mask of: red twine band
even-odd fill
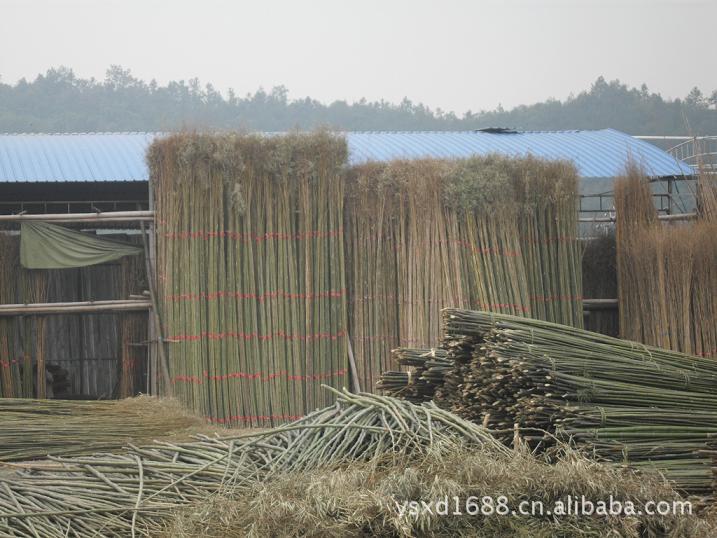
[[[167,340],[176,342],[187,341],[198,341],[203,339],[214,340],[221,340],[231,338],[242,339],[246,341],[257,339],[261,341],[267,341],[276,338],[282,338],[289,341],[301,341],[324,340],[330,339],[333,340],[346,336],[346,331],[340,331],[334,334],[321,332],[307,335],[293,335],[278,331],[272,335],[272,334],[261,335],[255,332],[251,333],[237,332],[225,332],[215,333],[204,331],[197,335],[185,334],[181,334],[168,337]]]
[[[262,372],[256,373],[234,372],[221,375],[209,375],[208,371],[203,371],[203,377],[193,376],[178,375],[173,378],[172,383],[183,382],[199,384],[204,384],[204,380],[221,381],[232,379],[241,379],[258,380],[263,382],[267,382],[284,377],[289,381],[317,381],[327,379],[333,377],[341,377],[347,374],[347,369],[342,369],[335,372],[315,374],[311,375],[292,375],[285,371],[264,375]]]
[[[4,368],[10,368],[12,365],[17,364],[24,363],[25,359],[23,358],[19,358],[15,359],[0,359],[0,365]]]
[[[187,301],[214,300],[221,298],[233,298],[245,300],[256,300],[261,303],[268,299],[283,298],[292,299],[313,300],[325,298],[342,298],[346,293],[346,289],[340,290],[332,290],[315,293],[292,293],[281,290],[272,292],[267,292],[259,294],[255,293],[245,293],[234,291],[224,291],[192,293],[172,294],[165,296],[165,300],[169,302]]]

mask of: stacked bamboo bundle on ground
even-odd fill
[[[617,247],[620,325],[621,337],[704,357],[717,357],[717,236],[716,179],[704,174],[699,181],[699,214],[696,222],[663,223],[657,219],[648,180],[638,168],[633,166],[615,185],[615,201],[617,213]]]
[[[330,402],[331,395],[319,389],[321,382],[333,386],[347,385],[347,322],[343,230],[344,167],[347,156],[346,141],[326,134],[274,136],[210,135],[181,134],[157,141],[150,149],[149,160],[157,210],[158,267],[163,317],[174,392],[181,400],[211,420],[223,424],[268,425],[293,419]]]
[[[350,332],[355,353],[358,358],[361,387],[374,387],[380,373],[389,368],[391,348],[430,346],[440,335],[439,309],[446,306],[475,308],[517,315],[529,315],[581,327],[582,315],[580,252],[577,241],[577,176],[574,167],[561,162],[491,157],[451,161],[432,160],[402,161],[353,167],[349,176],[346,201],[347,270],[350,296]]]
[[[432,382],[433,401],[465,418],[485,425],[508,442],[512,440],[516,426],[524,438],[539,446],[551,445],[553,438],[572,439],[599,457],[610,461],[659,470],[685,491],[698,494],[711,493],[713,470],[709,455],[704,452],[717,432],[717,362],[547,322],[484,312],[447,309],[443,312],[445,336],[441,346],[447,359],[454,361],[454,367]],[[410,393],[410,389],[394,387],[391,393]],[[429,388],[424,384],[421,389],[427,394]]]
[[[155,535],[179,506],[204,500],[214,493],[238,494],[260,481],[289,472],[305,471],[370,460],[377,463],[442,450],[448,453],[462,447],[483,448],[505,458],[511,453],[483,429],[431,404],[421,406],[385,397],[336,392],[337,405],[318,410],[301,420],[277,429],[222,438],[203,436],[199,441],[180,443],[158,442],[151,446],[131,447],[125,454],[70,458],[54,458],[55,464],[45,462],[14,477],[0,479],[0,536],[96,536]]]
[[[143,396],[121,400],[90,401],[78,400],[47,400],[0,398],[0,461],[22,461],[53,456],[67,456],[121,450],[129,443],[147,443],[159,438],[177,435],[185,437],[203,427],[204,421],[198,417],[190,414],[175,401]]]

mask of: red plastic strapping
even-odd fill
[[[235,372],[219,375],[211,375],[206,371],[203,372],[203,377],[178,375],[173,378],[173,383],[180,382],[203,384],[205,380],[218,381],[222,381],[232,379],[247,379],[268,382],[278,378],[285,377],[290,381],[317,381],[335,377],[340,377],[344,376],[348,373],[348,369],[342,369],[335,372],[324,373],[309,375],[291,375],[286,371],[275,373],[266,374],[261,372],[255,373]]]
[[[344,297],[346,293],[345,289],[340,290],[331,290],[314,293],[293,293],[282,290],[271,292],[265,292],[260,294],[254,293],[244,293],[236,291],[222,291],[193,293],[171,294],[165,296],[165,301],[171,302],[188,301],[215,300],[221,298],[233,298],[245,300],[256,300],[261,303],[268,299],[285,298],[290,299],[313,300],[327,298],[331,299]]]

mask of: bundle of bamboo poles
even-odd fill
[[[23,318],[0,317],[0,397],[37,397],[42,398],[46,397],[45,341],[44,335],[45,320],[41,315]],[[19,237],[0,232],[0,304],[23,302],[28,303],[47,302],[47,272],[22,269],[19,262]]]
[[[146,443],[158,438],[173,436],[188,436],[202,428],[204,421],[198,417],[190,414],[177,401],[142,396],[121,400],[88,401],[82,400],[45,400],[21,398],[0,398],[0,461],[24,461],[53,456],[87,455],[97,452],[122,450],[129,443]]]
[[[618,292],[621,336],[644,343],[706,357],[717,357],[717,238],[716,179],[704,173],[699,182],[698,220],[688,223],[659,222],[653,203],[648,179],[637,167],[631,166],[624,177],[615,182],[615,201],[617,213],[617,228]]]
[[[473,449],[482,448],[497,457],[507,458],[511,453],[483,429],[431,404],[418,406],[404,401],[367,394],[352,394],[334,392],[337,404],[314,412],[301,420],[273,430],[240,434],[221,438],[205,436],[194,442],[157,442],[150,446],[131,446],[125,453],[69,458],[53,458],[54,462],[42,462],[11,478],[0,477],[0,535],[21,537],[112,536],[155,536],[179,506],[204,500],[214,493],[236,494],[280,474],[326,468],[368,460],[390,463],[392,458],[433,453],[450,453],[462,448]]]
[[[321,382],[333,386],[348,385],[347,321],[343,229],[344,166],[348,155],[345,140],[320,133],[311,135],[260,136],[180,134],[157,141],[148,151],[156,204],[159,292],[174,393],[184,402],[213,421],[222,424],[268,425],[293,419],[330,402],[331,394],[318,390]]]
[[[0,317],[0,396],[7,397],[21,396],[24,385],[20,375],[22,361],[17,354],[16,342],[19,337],[19,332],[15,318]],[[17,273],[19,266],[19,242],[17,238],[8,234],[0,233],[0,303],[17,303]]]
[[[121,398],[127,398],[135,395],[144,390],[146,384],[144,375],[146,371],[147,346],[141,343],[147,340],[147,317],[145,313],[127,312],[118,315],[120,326],[119,330],[120,348],[120,377],[117,395]],[[147,287],[146,278],[145,261],[143,256],[128,256],[121,259],[118,288],[120,292],[120,297],[126,298],[135,295],[141,294]]]
[[[485,425],[508,442],[512,440],[516,426],[524,438],[540,446],[550,445],[555,437],[573,440],[600,458],[641,468],[658,469],[685,491],[704,495],[711,492],[713,467],[705,451],[717,431],[717,361],[690,356],[553,323],[486,312],[447,309],[443,311],[444,323],[443,356],[455,365],[420,387],[426,396],[432,389],[433,401],[465,418]],[[409,388],[393,386],[391,394],[411,393]]]
[[[580,251],[577,240],[577,174],[573,166],[560,162],[546,162],[531,158],[509,159],[492,156],[453,161],[429,160],[404,161],[356,166],[349,173],[346,202],[346,235],[350,313],[350,332],[362,387],[373,387],[380,374],[390,367],[390,350],[395,347],[424,347],[436,341],[440,332],[439,309],[446,306],[478,308],[517,315],[528,315],[581,327],[582,313]]]

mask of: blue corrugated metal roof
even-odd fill
[[[145,157],[146,149],[157,135],[150,133],[89,133],[86,134],[0,134],[0,182],[62,182],[83,181],[145,181],[149,178]]]
[[[582,178],[615,177],[623,171],[628,158],[632,157],[652,176],[675,176],[693,173],[690,168],[655,146],[615,130],[607,129],[591,131],[552,131],[505,133],[493,133],[477,131],[453,132],[345,132],[348,144],[350,163],[431,157],[438,158],[459,158],[496,153],[512,156],[531,155],[548,159],[567,159],[575,163]],[[129,181],[147,181],[148,172],[145,160],[146,149],[158,133],[91,133],[87,134],[0,134],[0,182]]]

